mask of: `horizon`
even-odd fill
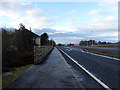
[[[79,45],[79,44],[81,41],[89,41],[93,39],[89,39],[89,40],[82,40],[76,43],[71,43],[71,42],[68,42],[68,43],[56,43],[56,44],[63,44],[63,45],[74,44],[74,45]],[[13,31],[14,32],[13,30],[19,30],[15,28],[6,28],[6,27],[2,27],[2,28],[0,28],[0,30],[3,28],[3,29],[5,29],[6,31],[11,32]],[[107,42],[107,41],[102,41],[102,40],[97,41],[95,40],[95,42],[99,42],[100,41],[100,42],[106,42],[107,44],[108,42],[111,43],[111,44],[118,43],[119,41],[116,41],[116,42],[110,42],[109,41]],[[43,33],[46,33],[46,32],[43,32],[41,35],[38,36],[41,36]],[[53,40],[53,39],[50,39],[50,37],[49,37],[49,40]],[[29,31],[29,29],[26,28]],[[33,32],[34,33],[34,32]],[[36,33],[35,34],[36,34]],[[37,34],[38,35],[38,34]],[[94,39],[93,40],[94,40]]]

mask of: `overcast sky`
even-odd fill
[[[110,2],[25,2],[0,2],[0,26],[3,27],[8,27],[17,28],[18,30],[19,23],[23,23],[26,27],[28,30],[30,26],[31,27],[33,32],[34,32],[39,35],[40,35],[45,32],[48,33],[48,34],[50,38],[51,39],[55,40],[56,43],[62,43],[66,44],[69,43],[73,43],[77,44],[78,43],[82,40],[88,40],[93,39],[97,41],[104,41],[117,42],[118,40],[118,3],[116,2],[112,2],[108,1]]]

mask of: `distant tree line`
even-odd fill
[[[118,45],[120,48],[120,41],[119,41],[115,43],[108,42],[102,41],[89,40],[87,41],[88,40],[83,41],[83,40],[79,42],[79,45],[82,46],[86,46],[99,45],[103,45],[101,46],[106,45],[112,45],[110,46],[115,45],[113,46]],[[59,44],[56,45],[59,46],[75,46],[75,44],[70,44],[72,43],[68,44],[65,44],[67,45],[63,44],[59,43]]]
[[[46,46],[51,45],[55,46],[56,45],[54,41],[53,40],[49,40],[49,35],[48,37],[47,33],[44,33],[40,36],[34,33],[30,30],[26,29],[24,25],[22,24],[20,24],[20,28],[17,30],[16,28],[13,33],[13,30],[12,32],[4,29],[5,28],[1,28],[2,30],[2,63],[3,67],[16,67],[25,65],[30,64],[34,62],[34,55],[33,50],[34,52],[34,46],[38,46],[37,45],[35,41],[37,37],[41,37],[41,45],[44,46],[44,45]]]

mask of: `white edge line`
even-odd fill
[[[81,68],[89,75],[101,85],[108,90],[113,90],[110,88],[101,81],[96,77],[87,70],[82,66],[75,60],[72,58],[62,50],[59,48],[63,53],[67,56],[75,63]]]
[[[80,50],[83,52],[86,52],[81,49]]]
[[[67,51],[71,51],[72,50],[66,49]]]
[[[120,61],[120,59],[118,58],[111,57],[103,55],[101,55],[89,52],[84,51],[81,49],[80,49],[82,52],[87,53],[93,55],[99,56],[107,58],[112,59],[119,61]]]

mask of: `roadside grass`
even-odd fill
[[[94,47],[101,47],[114,48],[118,48],[120,46],[117,44],[115,45],[94,45]]]
[[[96,47],[101,47],[114,48],[118,48],[119,46],[119,44],[117,43],[115,44],[98,44],[93,46]]]
[[[11,72],[12,74],[8,76],[2,76],[2,88],[3,88],[7,87],[10,83],[22,73],[32,65],[32,64],[24,66],[17,68],[3,68],[3,70],[7,72]]]
[[[2,89],[2,76],[0,74],[0,89]]]
[[[120,58],[120,55],[119,55],[117,50],[112,50],[104,49],[100,49],[88,48],[82,48],[83,50],[91,52],[98,54],[109,56],[113,57]]]

